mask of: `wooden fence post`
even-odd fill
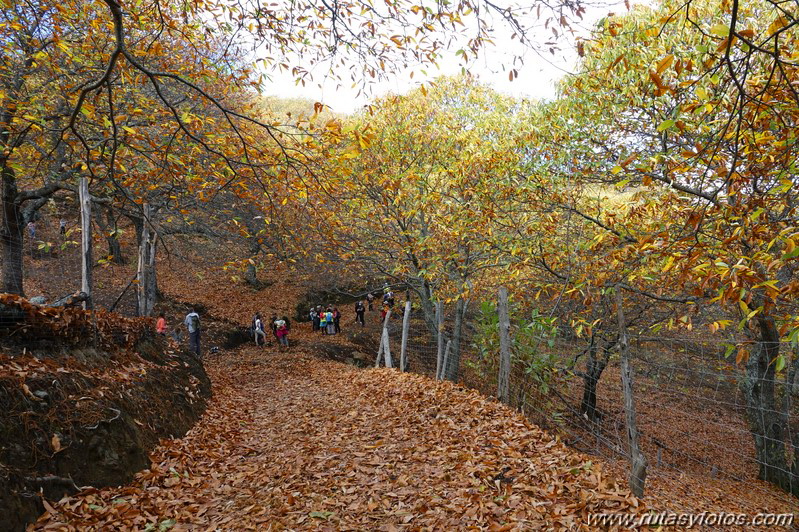
[[[386,314],[383,324],[380,345],[378,352],[377,358],[375,363],[375,367],[379,367],[381,356],[385,356],[386,367],[391,368],[393,367],[389,344],[388,324],[391,316],[391,309]]]
[[[399,368],[401,372],[405,372],[407,365],[407,346],[409,330],[411,309],[411,302],[409,298],[405,304],[405,309],[403,318],[402,331],[400,362]]]
[[[627,336],[625,318],[622,307],[623,301],[621,287],[616,286],[616,299],[619,330],[619,340],[621,364],[621,378],[622,382],[627,431],[631,465],[629,484],[632,492],[639,497],[643,496],[647,471],[647,460],[639,445],[639,434],[637,428],[636,415],[633,390],[633,373],[629,358],[629,345]]]
[[[436,379],[439,380],[442,378],[444,365],[443,366],[444,346],[443,323],[444,320],[443,315],[443,302],[439,301],[436,304],[436,316],[437,338],[437,352]]]
[[[381,333],[378,352],[377,355],[375,362],[375,368],[379,367],[384,348],[384,344],[385,344],[383,335],[381,330]]]
[[[445,369],[449,361],[449,357],[451,348],[452,340],[447,340],[445,349],[444,350],[443,358],[441,375],[440,379],[444,381],[445,373]]]
[[[79,184],[79,200],[81,213],[81,291],[87,295],[87,299],[82,304],[84,309],[89,309],[93,308],[92,290],[92,269],[93,265],[92,252],[91,211],[91,197],[89,193],[87,177],[80,177]]]
[[[508,303],[508,290],[504,287],[500,287],[498,301],[498,310],[500,349],[500,354],[497,397],[503,403],[508,404],[510,399],[510,385],[511,355],[510,332],[510,323]]]
[[[387,368],[393,368],[393,364],[390,350],[389,341],[388,325],[391,315],[391,310],[388,310],[383,324],[382,339],[383,337],[384,348],[383,352]]]

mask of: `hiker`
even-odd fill
[[[289,319],[285,314],[281,319],[284,321],[286,328],[286,330],[290,332],[291,330],[291,323]]]
[[[312,323],[312,330],[315,331],[319,330],[319,317],[318,313],[315,308],[316,307],[311,307],[309,312],[309,316]]]
[[[326,334],[331,335],[336,334],[336,330],[334,320],[334,315],[330,306],[328,308],[325,314],[326,330]]]
[[[327,313],[320,310],[318,311],[319,319],[319,328],[321,331],[322,335],[326,335],[327,333],[327,323],[326,314]]]
[[[278,321],[278,317],[274,312],[270,319],[270,325],[274,338],[279,341],[279,339],[277,335],[277,326],[276,322]]]
[[[31,239],[35,239],[36,233],[36,227],[34,222],[30,221],[27,225],[27,231],[28,229],[29,236]]]
[[[156,333],[163,336],[166,336],[167,328],[164,312],[160,312],[156,324]]]
[[[337,307],[333,307],[333,315],[334,329],[336,334],[340,333],[341,332],[340,321],[340,317],[341,315]]]
[[[383,298],[383,302],[384,304],[388,304],[389,308],[393,308],[395,301],[394,295],[392,291],[388,288],[386,288],[385,291]]]
[[[256,346],[266,346],[266,337],[260,313],[256,313],[255,316],[253,327],[254,338]],[[259,343],[259,338],[263,339],[260,345]]]
[[[65,219],[61,217],[59,224],[59,231],[61,235],[66,235],[66,229],[67,223]]]
[[[390,310],[389,304],[387,302],[383,304],[383,305],[381,313],[381,323],[385,322],[386,318],[387,315]]]
[[[371,312],[372,310],[373,312],[373,304],[375,297],[370,291],[367,295],[368,310]]]
[[[288,340],[288,334],[290,325],[282,318],[274,322],[276,330],[275,329],[275,334],[277,338],[280,346],[289,347]]]
[[[189,350],[194,353],[195,353],[198,358],[201,358],[200,343],[200,320],[199,316],[193,307],[189,307],[189,312],[186,316],[184,322],[187,328],[189,337]]]
[[[365,326],[365,322],[364,317],[365,308],[363,302],[360,300],[356,302],[355,307],[356,319],[356,323],[361,323],[362,327]]]

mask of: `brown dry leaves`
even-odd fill
[[[201,422],[182,440],[165,441],[154,454],[152,468],[139,474],[134,484],[123,488],[86,491],[50,507],[35,529],[101,530],[216,529],[283,529],[439,530],[583,529],[587,512],[639,512],[638,501],[588,458],[569,449],[500,404],[447,383],[385,369],[363,371],[310,356],[251,349],[218,358],[211,367],[216,394]]]
[[[154,320],[147,318],[128,318],[102,311],[86,311],[78,308],[48,307],[32,304],[24,298],[11,294],[0,294],[0,303],[8,307],[19,309],[24,316],[23,320],[17,324],[8,324],[0,331],[0,335],[12,336],[17,340],[28,338],[56,338],[65,345],[77,345],[91,339],[96,328],[98,347],[113,350],[121,347],[129,349],[143,336],[154,329]]]

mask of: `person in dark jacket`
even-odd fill
[[[333,307],[333,317],[335,332],[337,334],[341,332],[340,321],[341,314],[337,307]]]
[[[364,318],[365,308],[363,303],[360,299],[355,305],[356,323],[361,323],[362,327],[365,326],[365,322]]]

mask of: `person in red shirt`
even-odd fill
[[[160,312],[156,325],[156,330],[157,334],[166,335],[167,327],[164,312]]]

